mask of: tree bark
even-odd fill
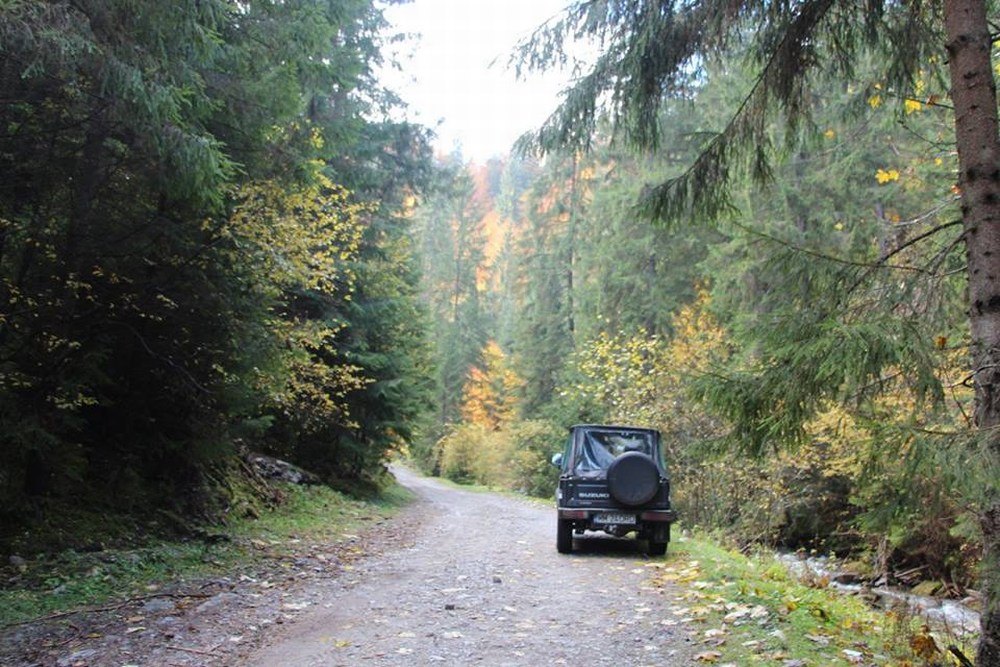
[[[959,162],[959,181],[968,266],[968,288],[971,335],[971,356],[976,397],[975,420],[981,436],[978,440],[986,471],[995,470],[1000,456],[1000,309],[1000,134],[998,130],[996,87],[990,60],[991,42],[984,0],[946,0],[944,5],[952,100],[955,110],[956,144]],[[1000,667],[1000,491],[987,479],[979,514],[984,547],[982,567],[984,606],[976,664],[980,667]]]
[[[575,253],[577,226],[579,152],[574,152],[572,164],[572,171],[569,201],[568,240],[566,273],[567,283],[567,327],[571,340],[575,335],[575,305],[574,301],[575,289],[574,281],[575,261]]]

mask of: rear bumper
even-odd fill
[[[589,521],[597,514],[612,512],[619,514],[631,514],[636,516],[638,522],[670,523],[676,520],[678,514],[673,510],[628,510],[605,508],[568,509],[558,508],[558,518],[563,519]]]

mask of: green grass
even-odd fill
[[[671,554],[659,564],[656,583],[676,582],[686,591],[676,603],[681,622],[695,633],[703,663],[746,665],[851,665],[853,658],[869,664],[911,667],[954,663],[941,652],[955,643],[967,656],[973,653],[972,637],[961,640],[929,633],[910,615],[873,609],[861,598],[832,590],[823,581],[804,583],[793,576],[771,555],[749,557],[726,549],[703,537],[681,537],[671,543]]]
[[[544,498],[529,495],[500,486],[494,486],[484,485],[473,482],[457,482],[442,476],[443,477],[433,477],[434,480],[447,487],[470,492],[483,494],[488,493],[497,494],[527,502],[534,505],[548,507],[554,507],[554,501],[555,485],[553,485],[553,492],[552,497]]]
[[[253,521],[243,520],[234,525],[229,532],[235,537],[270,540],[285,543],[296,540],[318,543],[334,543],[343,541],[345,534],[351,535],[374,519],[387,518],[413,498],[412,493],[395,483],[377,497],[367,500],[358,500],[323,486],[299,487],[288,487],[288,496],[278,508]]]
[[[170,583],[216,576],[234,577],[235,573],[252,570],[268,559],[294,552],[305,544],[336,544],[349,539],[375,520],[389,517],[411,499],[411,493],[397,485],[391,485],[380,496],[370,500],[357,500],[322,486],[283,486],[285,501],[276,508],[264,511],[258,519],[239,519],[224,529],[230,540],[221,542],[148,540],[136,548],[110,549],[88,553],[66,550],[54,555],[32,559],[22,566],[7,565],[0,574],[0,627],[68,610],[108,603],[113,600],[149,594]]]

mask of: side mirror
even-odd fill
[[[563,453],[560,452],[553,455],[551,459],[551,464],[558,468],[562,468],[563,458]]]

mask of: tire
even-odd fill
[[[573,548],[573,527],[570,521],[559,519],[557,529],[557,552],[564,554],[571,553]]]
[[[649,541],[647,551],[650,556],[662,556],[666,554],[668,543],[666,542],[659,542]]]
[[[659,490],[660,476],[659,471],[654,461],[648,456],[639,452],[628,452],[618,457],[607,469],[607,480],[609,491],[612,497],[620,503],[627,506],[637,506],[645,504],[654,498]]]

